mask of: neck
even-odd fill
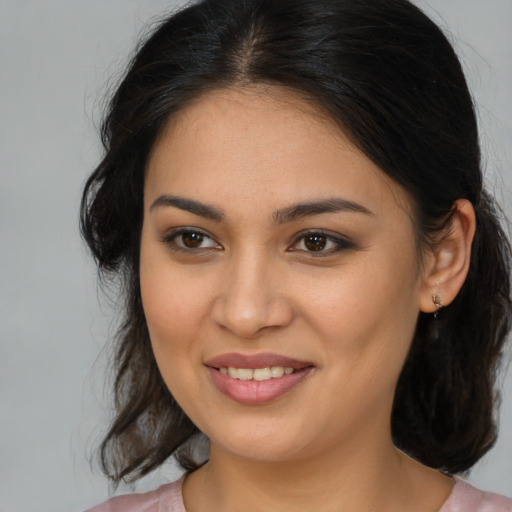
[[[345,503],[347,510],[364,510],[368,507],[356,506],[357,497],[367,497],[374,496],[377,500],[380,493],[375,487],[375,482],[381,482],[381,477],[374,481],[373,476],[386,474],[385,465],[379,461],[380,457],[372,457],[374,462],[368,473],[364,474],[360,471],[361,461],[355,453],[334,454],[333,452],[320,454],[313,459],[275,462],[256,462],[225,456],[218,457],[214,454],[217,450],[214,446],[208,476],[211,480],[212,488],[217,489],[217,499],[228,498],[222,510],[244,510],[248,512],[257,512],[265,510],[298,512],[315,510],[320,511],[339,510],[339,503]],[[396,454],[390,454],[385,460],[393,458],[396,466],[399,462]],[[373,480],[373,490],[369,493],[368,488]],[[338,504],[337,508],[329,507],[329,503]],[[237,482],[230,486],[229,482]]]
[[[203,510],[233,512],[241,510],[248,512],[260,512],[270,510],[277,512],[302,512],[314,510],[318,512],[338,512],[342,510],[377,511],[423,510],[418,505],[418,495],[425,504],[425,510],[437,510],[446,498],[452,485],[437,473],[413,461],[395,449],[389,433],[386,439],[375,439],[372,443],[354,441],[348,445],[340,446],[304,459],[293,459],[278,462],[248,460],[234,455],[213,444],[211,448],[209,463],[185,480],[184,495],[188,512]],[[424,488],[426,482],[437,490],[429,494]]]

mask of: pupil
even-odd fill
[[[308,250],[313,251],[319,251],[324,249],[326,245],[326,236],[324,235],[311,235],[306,238],[305,243],[306,246]]]
[[[204,236],[198,233],[185,233],[183,236],[183,242],[186,247],[193,248],[199,247],[203,241],[204,237]]]

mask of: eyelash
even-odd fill
[[[311,230],[299,233],[287,250],[289,252],[301,252],[309,255],[313,257],[326,257],[335,254],[344,250],[354,248],[354,244],[350,241],[342,237],[332,235],[321,230]],[[216,242],[213,238],[203,231],[195,228],[181,228],[161,237],[162,242],[166,244],[172,251],[187,253],[192,253],[211,249],[218,250],[222,250],[222,246]],[[187,247],[183,242],[183,238],[181,240],[181,245],[176,241],[185,235],[196,237],[199,245],[206,240],[210,240],[210,245],[206,247]],[[308,248],[298,248],[299,243],[306,244],[308,238],[314,243],[325,244],[317,250],[308,250]],[[325,246],[330,244],[334,245],[325,251]]]
[[[342,237],[333,235],[327,232],[320,230],[310,230],[298,234],[288,251],[293,252],[303,252],[313,257],[326,257],[340,252],[344,250],[354,248],[354,244],[347,239]],[[321,239],[326,244],[332,244],[334,246],[325,251],[323,246],[319,251],[297,248],[298,243],[306,244],[307,238],[314,239]]]
[[[195,228],[180,228],[162,237],[161,238],[162,242],[168,246],[170,250],[174,251],[187,253],[196,252],[206,249],[210,249],[221,250],[222,248],[213,238],[203,231]],[[201,242],[206,239],[211,241],[212,245],[207,247],[187,247],[184,245],[179,245],[176,240],[185,235],[199,236]]]

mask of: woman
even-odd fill
[[[494,379],[510,324],[510,250],[491,199],[482,187],[477,127],[471,99],[459,62],[442,32],[407,0],[203,0],[168,18],[142,45],[112,100],[102,133],[107,154],[86,185],[82,206],[82,231],[104,275],[121,275],[126,293],[126,316],[117,344],[116,416],[101,448],[103,468],[114,483],[144,476],[174,454],[187,476],[148,494],[116,498],[92,510],[240,511],[340,511],[511,511],[512,500],[476,490],[453,475],[467,471],[495,443]],[[199,460],[194,448],[204,435],[209,441],[208,460]]]

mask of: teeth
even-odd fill
[[[285,372],[284,368],[282,367],[271,367],[270,371],[271,373],[271,377],[274,378],[278,378],[283,376]]]
[[[237,378],[240,380],[249,380],[253,379],[253,373],[254,373],[252,369],[243,369],[241,368],[237,370],[238,376],[237,374]]]
[[[268,367],[264,368],[256,369],[253,372],[253,379],[257,381],[259,381],[268,380],[272,378],[271,373],[271,369]]]
[[[219,368],[219,370],[223,375],[227,375],[232,378],[240,380],[251,380],[260,381],[269,380],[272,378],[279,378],[285,375],[289,375],[293,373],[294,369],[290,367],[274,366],[272,367],[268,367],[253,369],[228,367],[230,368]]]

